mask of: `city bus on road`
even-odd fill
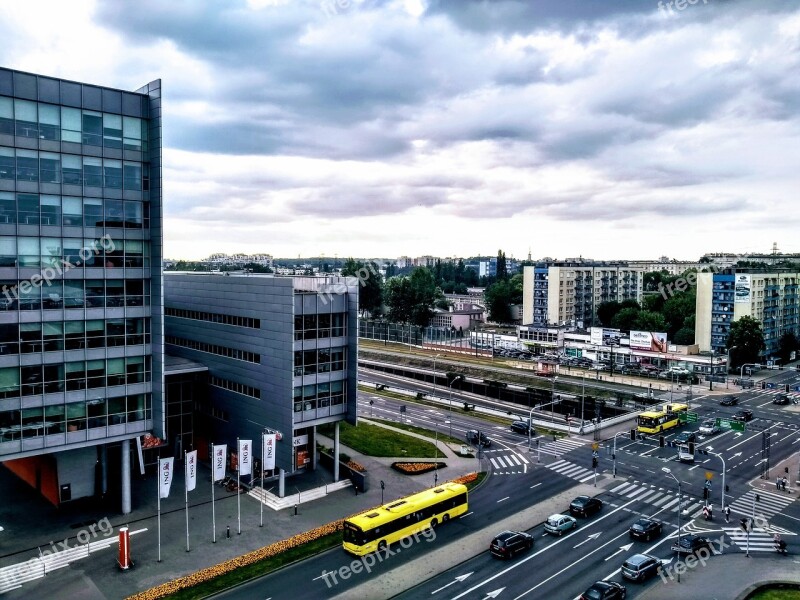
[[[349,553],[359,556],[382,550],[392,544],[428,528],[433,528],[467,512],[468,506],[468,494],[466,485],[454,483],[445,484],[410,495],[347,519],[343,525],[343,549]]]
[[[672,403],[655,410],[647,411],[640,413],[637,422],[639,433],[648,434],[654,434],[659,433],[676,426],[680,423],[678,415],[687,413],[689,408],[687,404]]]

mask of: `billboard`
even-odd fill
[[[748,274],[737,274],[735,280],[735,298],[734,302],[738,304],[741,303],[745,303],[749,304],[751,301],[751,276]]]
[[[667,343],[667,334],[662,332],[630,331],[630,348],[636,350],[641,350],[657,352],[666,352],[668,348]]]
[[[598,345],[607,346],[612,344],[619,345],[622,336],[619,329],[613,329],[594,327],[590,327],[590,343],[593,345]]]

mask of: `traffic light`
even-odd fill
[[[688,453],[694,455],[695,453],[695,443],[693,442],[689,442],[688,445]]]
[[[637,440],[636,439],[636,429],[632,429],[634,428],[630,429],[630,439],[633,441]]]
[[[597,468],[598,464],[598,459],[593,457],[592,462],[592,468],[595,469]]]
[[[659,447],[664,447],[665,445],[665,437],[664,435],[660,435],[659,438]]]

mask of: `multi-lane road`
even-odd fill
[[[781,532],[791,551],[800,550],[800,509],[795,501],[798,461],[790,462],[790,491],[754,489],[749,484],[764,471],[764,445],[768,443],[771,480],[785,472],[775,467],[787,458],[800,454],[800,405],[774,406],[775,393],[771,390],[729,391],[738,397],[738,406],[719,406],[720,395],[696,396],[691,409],[698,414],[698,422],[666,433],[664,447],[659,446],[657,436],[632,441],[624,431],[617,437],[616,474],[613,478],[612,440],[600,442],[597,495],[605,504],[599,515],[579,520],[579,528],[561,537],[546,536],[540,523],[530,523],[528,530],[537,539],[532,551],[506,563],[491,557],[488,552],[463,557],[463,562],[432,577],[421,577],[414,588],[391,590],[399,599],[575,598],[597,579],[621,581],[620,566],[627,557],[639,551],[655,555],[665,563],[664,577],[675,576],[669,569],[676,559],[670,549],[680,524],[685,532],[704,532],[714,543],[717,553],[744,552],[747,546],[753,555],[762,557],[773,551],[771,540],[775,531]],[[366,417],[398,419],[462,439],[466,430],[481,428],[493,441],[491,448],[483,453],[482,468],[490,471],[490,481],[470,497],[470,514],[438,530],[435,543],[416,542],[364,573],[331,586],[324,574],[335,571],[351,560],[338,548],[225,594],[226,598],[317,598],[358,593],[357,586],[369,578],[378,577],[465,536],[479,532],[486,536],[486,547],[496,531],[496,522],[582,483],[593,485],[592,441],[578,438],[541,440],[528,449],[528,438],[459,411],[395,400],[367,392],[359,393],[359,413]],[[754,417],[744,432],[724,431],[712,436],[697,436],[697,458],[693,464],[679,463],[670,442],[682,430],[695,430],[705,418],[728,417],[743,407],[753,411]],[[628,528],[639,515],[661,520],[665,534],[649,543],[629,540]],[[747,540],[739,527],[739,518],[755,514],[769,523],[769,530],[758,528]],[[716,509],[713,522],[702,519],[704,482],[711,481],[710,499]],[[726,504],[732,508],[731,521],[726,523],[721,511],[722,492],[722,458],[725,463]],[[780,384],[800,385],[800,374],[786,371],[769,380]],[[629,599],[659,580],[658,576],[646,584],[627,583]],[[408,382],[408,389],[416,389],[420,382]],[[681,497],[672,474],[681,482]]]

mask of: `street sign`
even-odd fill
[[[745,431],[745,422],[741,421],[730,421],[730,429],[734,431],[743,432]]]
[[[744,431],[744,421],[735,421],[731,419],[717,419],[717,424],[720,429],[729,429],[733,431]]]
[[[707,480],[704,485],[706,489],[711,489],[712,485],[711,481],[709,480]]]
[[[598,458],[599,456],[598,452],[596,450],[592,452],[593,459],[594,458]]]
[[[705,477],[706,479],[708,484],[710,484],[710,480],[713,479],[713,473],[708,471],[705,473]]]
[[[691,423],[696,423],[698,420],[698,414],[696,413],[695,413],[690,412],[686,413],[686,422]]]
[[[599,444],[597,442],[593,442],[592,444],[592,448],[595,452],[599,447]]]

